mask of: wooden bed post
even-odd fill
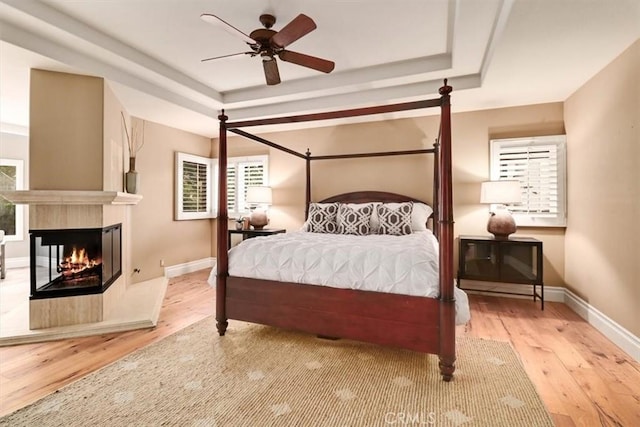
[[[440,248],[439,262],[440,276],[440,340],[439,365],[443,380],[448,381],[452,380],[455,367],[455,310],[453,260],[453,208],[452,185],[452,164],[450,94],[453,88],[447,85],[447,79],[445,79],[444,84],[439,90],[442,102],[441,107],[441,130],[439,168],[440,176],[440,184],[439,195],[440,209],[438,219],[438,232]]]
[[[218,160],[218,207],[217,230],[217,250],[216,313],[217,329],[220,336],[224,335],[228,325],[226,314],[226,284],[228,273],[228,238],[227,240],[228,226],[227,187],[227,143],[226,122],[228,118],[222,109],[222,113],[218,116],[220,122]]]
[[[438,224],[440,207],[439,198],[440,181],[439,164],[439,139],[436,139],[433,145],[434,154],[433,159],[434,159],[433,170],[434,170],[433,177],[433,190],[432,194],[433,218],[432,216],[433,231],[436,239],[439,239],[439,235]]]
[[[306,188],[305,193],[306,191],[305,200],[305,222],[308,218],[309,207],[311,200],[311,153],[308,148],[305,154],[306,156]]]

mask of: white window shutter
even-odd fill
[[[245,202],[247,187],[261,185],[268,185],[268,156],[264,155],[259,156],[237,157],[228,158],[228,207],[229,215],[238,216],[249,212]]]
[[[235,163],[227,164],[227,203],[228,211],[234,212],[237,210],[235,209],[237,202],[237,166]]]
[[[182,178],[183,192],[183,210],[186,212],[206,212],[207,208],[207,173],[208,165],[200,163],[185,161],[183,164],[183,174]]]
[[[508,206],[518,225],[527,226],[566,226],[565,169],[565,156],[566,146],[564,134],[555,136],[524,138],[503,139],[491,141],[491,180],[516,180],[520,181],[522,193],[522,199],[521,203]]]
[[[214,199],[213,176],[213,166],[212,159],[184,153],[176,153],[176,206],[175,219],[180,220],[210,218],[214,217],[213,203]]]

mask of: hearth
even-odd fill
[[[30,230],[30,254],[31,292],[30,299],[40,299],[103,293],[121,274],[122,232],[122,224],[116,224],[103,228],[80,229]]]

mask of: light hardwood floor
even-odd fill
[[[640,426],[640,365],[623,352],[563,304],[550,302],[546,304],[544,313],[530,300],[470,295],[472,320],[466,327],[460,327],[457,333],[510,342],[519,354],[527,372],[534,383],[557,426]],[[157,341],[214,313],[214,291],[206,283],[208,269],[175,278],[170,281],[158,325],[155,329],[0,348],[0,415],[4,415],[30,403],[89,373],[98,369],[140,348]]]

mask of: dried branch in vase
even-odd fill
[[[144,136],[145,121],[143,119],[142,122],[141,130],[139,125],[133,124],[132,128],[131,139],[130,137],[124,115],[121,111],[121,115],[127,139],[127,143],[129,152],[130,159],[135,159],[137,154],[144,145],[145,141]]]

